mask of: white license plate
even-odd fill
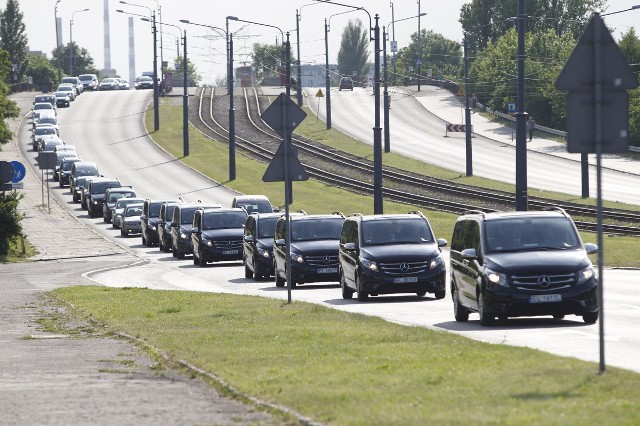
[[[234,255],[239,253],[239,251],[237,250],[226,250],[221,253],[224,255]]]
[[[562,298],[560,294],[547,294],[543,295],[531,295],[529,298],[529,303],[542,303],[559,302],[563,299]]]
[[[339,269],[335,268],[319,268],[317,271],[318,274],[324,274],[337,273]]]
[[[400,277],[398,278],[394,278],[393,282],[398,284],[403,283],[414,283],[418,282],[418,278],[416,277]]]

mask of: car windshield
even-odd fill
[[[120,186],[119,183],[115,182],[95,182],[92,186],[92,194],[97,194],[104,193],[108,188]]]
[[[33,109],[36,110],[47,109],[51,109],[54,107],[49,103],[38,103],[34,105]]]
[[[159,217],[161,207],[161,203],[150,203],[149,206],[148,217]]]
[[[434,243],[434,238],[428,224],[424,219],[418,218],[410,218],[406,219],[391,219],[364,221],[362,224],[362,245],[417,244]]]
[[[91,81],[93,80],[93,76],[89,75],[80,75],[79,78],[82,81]]]
[[[38,135],[52,135],[56,134],[56,132],[55,128],[48,126],[46,127],[42,127],[36,128],[36,130],[35,134]]]
[[[275,225],[279,217],[275,216],[273,217],[263,218],[259,219],[258,224],[258,238],[273,238],[275,231]]]
[[[247,215],[242,212],[219,212],[214,213],[203,213],[203,229],[207,230],[216,229],[231,229],[242,228],[245,223]]]
[[[183,208],[180,213],[181,213],[180,220],[180,224],[184,225],[185,224],[192,224],[195,213],[197,209],[197,207],[194,207],[190,208]]]
[[[142,206],[137,206],[133,207],[130,207],[126,209],[125,215],[126,217],[141,216],[142,214]]]
[[[98,170],[96,168],[92,167],[83,167],[81,168],[76,168],[75,172],[76,176],[95,176],[98,174]]]
[[[58,97],[66,97],[67,95],[68,94],[64,91],[57,91],[56,93],[55,91],[55,96]]]
[[[577,249],[581,247],[579,238],[570,220],[563,217],[540,217],[530,218],[519,217],[485,221],[485,241],[488,252],[536,251],[541,250],[558,250]]]
[[[126,198],[121,198],[116,201],[116,205],[115,208],[118,209],[124,209],[127,205],[131,204],[140,203],[140,199]]]
[[[165,214],[165,219],[169,221],[171,221],[173,214],[174,208],[175,210],[175,205],[169,205],[166,207]]]
[[[113,193],[109,194],[108,202],[110,203],[114,203],[118,200],[122,198],[132,198],[136,195],[132,193],[128,193],[117,192]]]
[[[248,214],[255,213],[272,213],[272,207],[270,203],[266,201],[262,200],[251,200],[249,201],[240,201],[236,203],[236,207],[242,207],[246,210]]]
[[[292,221],[292,230],[291,228],[292,241],[325,240],[338,240],[340,237],[342,225],[344,220],[341,218],[336,219],[308,219]]]
[[[70,171],[74,162],[79,161],[77,160],[65,160],[62,162],[61,169],[64,171]]]

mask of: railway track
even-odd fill
[[[494,211],[515,209],[514,194],[455,184],[444,180],[431,178],[384,167],[383,176],[385,184],[383,191],[385,199],[458,214],[471,210]],[[291,142],[297,150],[301,161],[310,176],[324,182],[360,193],[371,195],[373,191],[372,179],[373,167],[371,162],[327,147],[294,134]],[[269,162],[282,139],[261,120],[260,114],[264,106],[259,105],[261,100],[254,88],[244,88],[244,108],[236,110],[236,146],[255,158]],[[219,140],[228,140],[228,123],[224,123],[224,115],[216,105],[212,89],[200,91],[198,114],[192,121],[196,128],[206,136]],[[560,207],[573,216],[577,226],[582,230],[595,232],[596,208],[573,203],[565,203],[531,196],[528,203],[532,209]],[[603,226],[603,231],[608,234],[640,236],[640,213],[619,209],[606,209],[602,212],[606,222]],[[205,112],[205,100],[208,105]]]

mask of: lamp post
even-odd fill
[[[183,156],[185,157],[189,156],[189,142],[188,119],[189,114],[188,99],[188,92],[187,88],[188,84],[188,69],[187,46],[186,28],[184,31],[181,27],[172,24],[164,23],[166,25],[176,28],[180,31],[183,44],[183,65],[182,63],[183,71]],[[142,19],[148,21],[147,17]],[[161,21],[160,20],[160,25],[164,24]]]
[[[420,92],[421,87],[420,83],[421,75],[421,66],[422,62],[421,53],[421,21],[420,19],[421,1],[417,0],[418,8],[418,21],[417,44],[417,50],[418,54],[417,63],[417,72],[418,80],[417,91]]]
[[[62,0],[56,0],[56,1],[54,9],[54,15],[56,35],[56,46],[58,50],[57,61],[58,81],[60,82],[62,78],[61,73],[61,61],[60,56],[61,58],[60,45],[60,39],[58,21],[57,15],[58,5],[61,1]]]
[[[518,71],[517,94],[516,133],[516,210],[520,211],[524,211],[528,210],[527,178],[526,116],[525,107],[525,25],[526,20],[525,9],[525,0],[518,0],[517,33],[518,31]]]
[[[373,130],[374,168],[374,214],[383,214],[383,209],[382,167],[382,130],[380,126],[380,31],[378,23],[379,18],[377,14],[375,16],[375,26],[373,26],[372,19],[370,14],[365,8],[335,2],[328,0],[314,0],[327,4],[336,5],[364,11],[368,15],[370,24],[369,31],[370,37],[370,41],[374,41],[374,126]]]
[[[297,56],[297,102],[298,106],[302,106],[303,102],[302,89],[302,79],[301,64],[300,41],[300,27],[299,23],[301,20],[301,14],[302,8],[307,6],[319,4],[320,3],[310,3],[303,5],[298,9],[296,9],[296,18]]]
[[[73,32],[74,15],[77,13],[89,11],[90,9],[86,8],[81,10],[77,10],[72,13],[72,17],[70,21],[70,40],[69,47],[70,51],[69,62],[69,75],[73,77],[73,68],[74,56],[73,39],[72,30]]]
[[[121,0],[120,3],[135,7],[144,8],[148,10],[151,17],[153,40],[153,82],[154,92],[153,96],[154,102],[154,131],[158,132],[160,128],[159,113],[159,90],[158,83],[157,60],[157,36],[156,15],[155,10],[143,5],[131,3]],[[145,18],[149,17],[142,15],[124,11],[118,8],[117,12],[124,13]]]
[[[386,42],[388,34],[387,35],[386,29],[393,25],[395,28],[395,22],[398,22],[415,18],[426,15],[426,12],[419,15],[409,17],[391,21],[387,26],[383,26],[383,59],[384,63],[383,67],[384,71],[383,76],[383,83],[384,87],[383,96],[384,124],[384,152],[386,153],[390,152],[390,119],[389,114],[390,104],[390,100],[388,92],[388,83],[387,60]]]

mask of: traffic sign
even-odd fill
[[[393,40],[394,41],[390,41],[390,50],[392,53],[396,53],[397,51],[397,41]]]
[[[26,169],[24,165],[20,162],[18,161],[11,161],[14,171],[13,177],[11,181],[13,183],[17,183],[23,180],[26,174]]]
[[[318,97],[324,97],[324,95],[321,89],[319,89],[316,94],[315,96]]]
[[[284,131],[286,127],[287,134],[291,133],[307,115],[303,110],[284,93],[281,93],[269,106],[261,115],[261,117],[265,122],[268,125],[281,136],[284,137]],[[286,116],[283,117],[285,110],[286,105]]]
[[[421,58],[417,58],[415,62],[416,65],[422,65],[422,63],[423,63]]]
[[[36,158],[40,169],[51,170],[55,169],[56,159],[56,153],[52,151],[40,151]]]
[[[13,166],[11,162],[5,161],[0,161],[0,183],[2,184],[11,182],[12,179],[14,174],[14,170]]]
[[[273,158],[263,176],[262,180],[265,182],[273,182],[286,181],[284,169],[285,162],[284,149],[284,144],[289,142],[282,142],[279,146]],[[297,157],[297,150],[291,145],[289,145],[288,153],[288,172],[290,181],[305,181],[309,178],[304,168]]]
[[[511,102],[507,104],[507,112],[510,113],[515,113],[516,111],[516,103]]]

